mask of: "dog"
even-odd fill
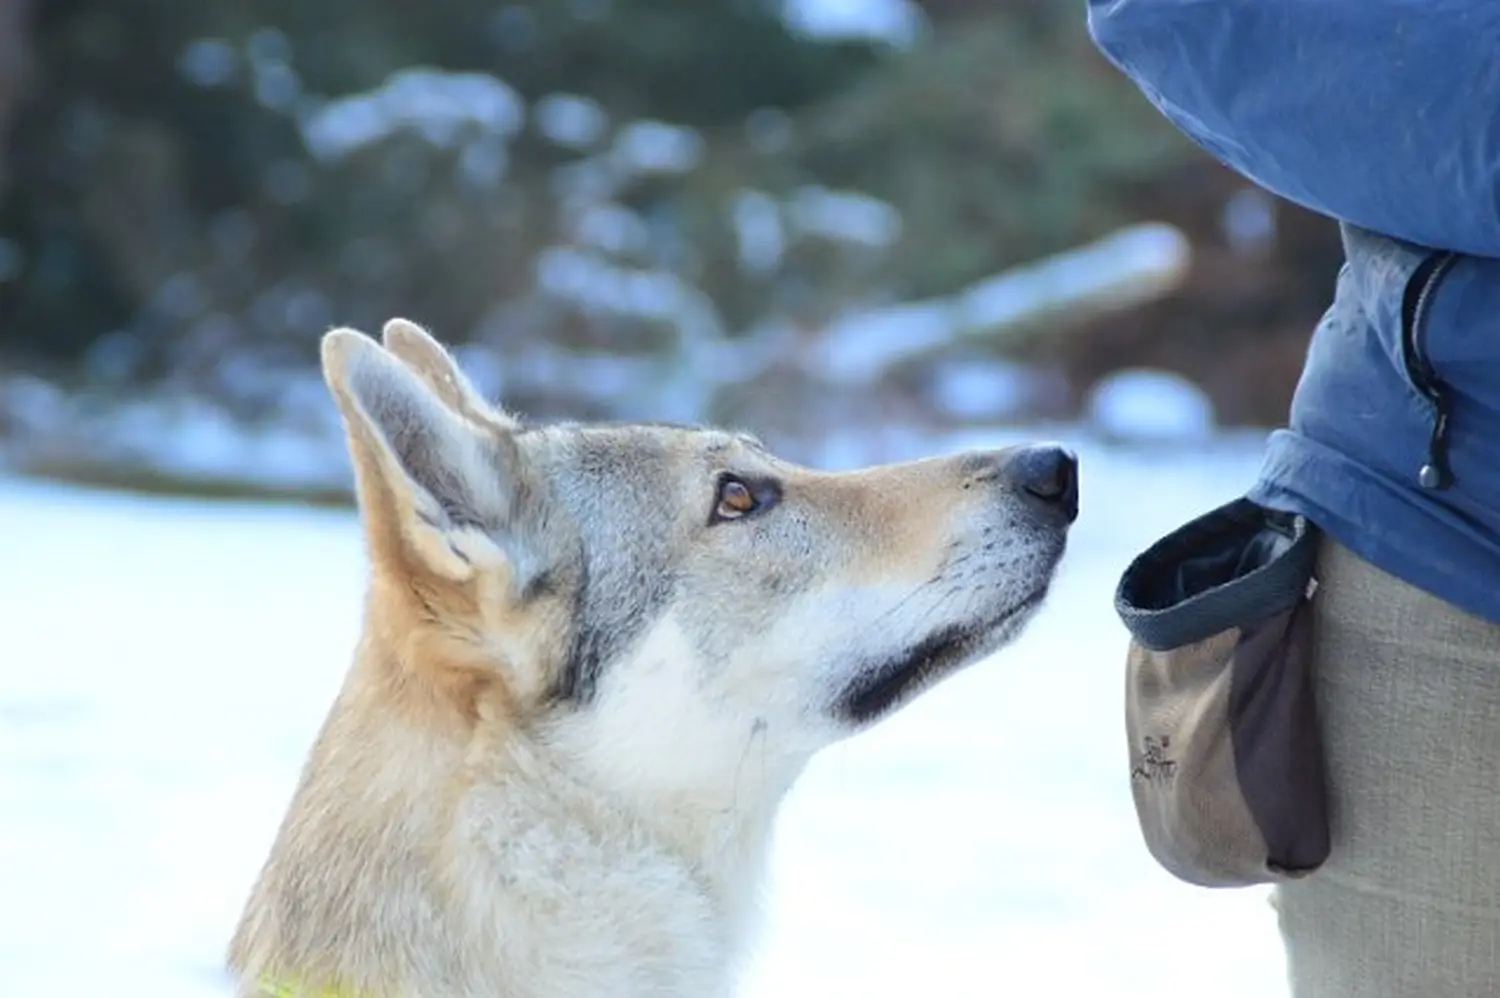
[[[240,995],[279,998],[700,998],[730,994],[753,928],[777,805],[816,751],[864,730],[1020,633],[1048,592],[1078,510],[1077,459],[1063,448],[1044,444],[827,473],[783,461],[746,433],[664,424],[527,424],[483,400],[443,346],[414,323],[392,318],[377,339],[347,328],[321,339],[321,366],[346,431],[370,573],[361,636],[343,685],[321,729],[231,942],[228,963]]]

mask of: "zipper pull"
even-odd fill
[[[1448,460],[1449,401],[1445,392],[1437,391],[1432,394],[1435,413],[1428,449],[1427,461],[1418,471],[1418,482],[1424,489],[1439,491],[1447,489],[1453,483],[1453,476]]]

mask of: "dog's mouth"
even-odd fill
[[[934,632],[912,647],[872,668],[863,669],[835,700],[832,710],[839,719],[856,726],[868,725],[929,686],[995,649],[1017,621],[1040,604],[1050,588],[1044,585],[994,619],[976,624],[953,625]]]

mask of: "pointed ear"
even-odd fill
[[[474,388],[447,350],[434,338],[414,322],[400,318],[391,318],[382,329],[382,342],[387,350],[407,364],[442,401],[465,418],[503,430],[514,431],[520,427],[512,417],[486,402]]]
[[[351,329],[336,329],[323,336],[321,351],[324,377],[343,415],[356,474],[361,511],[374,557],[410,565],[413,558],[443,577],[458,580],[470,578],[481,561],[509,561],[514,576],[535,553],[517,550],[515,525],[519,497],[526,495],[526,479],[514,434],[467,420],[441,401],[420,377],[372,339]]]

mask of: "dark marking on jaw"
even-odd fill
[[[555,576],[550,570],[544,570],[529,578],[519,593],[519,600],[523,603],[531,602],[555,594],[557,586]]]
[[[972,629],[959,625],[952,625],[936,631],[896,655],[865,670],[846,688],[835,704],[835,712],[846,720],[858,724],[867,723],[886,712],[909,692],[966,655],[975,635]]]
[[[609,595],[597,592],[586,563],[581,570],[571,615],[574,628],[567,656],[552,692],[553,701],[578,706],[586,705],[594,699],[601,677],[611,661],[616,657],[652,623],[666,604],[672,587],[665,577],[644,592],[644,598],[636,605],[624,608],[614,607],[607,613],[601,609],[608,605]]]
[[[580,566],[580,572],[571,614],[573,630],[567,655],[553,691],[553,699],[564,703],[583,704],[592,699],[601,666],[602,657],[599,652],[599,637],[586,618],[590,581],[586,559]]]
[[[846,687],[832,705],[836,715],[855,724],[866,724],[908,699],[913,692],[949,674],[985,650],[996,647],[996,638],[1025,613],[1040,605],[1050,586],[1044,583],[1003,612],[984,620],[941,628],[897,654],[867,667]],[[945,599],[968,594],[974,591],[955,587],[943,595]]]
[[[567,567],[559,588],[571,600],[569,651],[552,687],[554,701],[578,707],[594,700],[605,673],[663,614],[677,585],[672,563],[680,548],[679,532],[683,525],[677,510],[662,504],[659,485],[676,474],[675,457],[665,438],[622,439],[605,434],[581,434],[570,444],[566,467],[567,485],[556,492],[559,512],[577,524],[579,548],[554,562]]]

